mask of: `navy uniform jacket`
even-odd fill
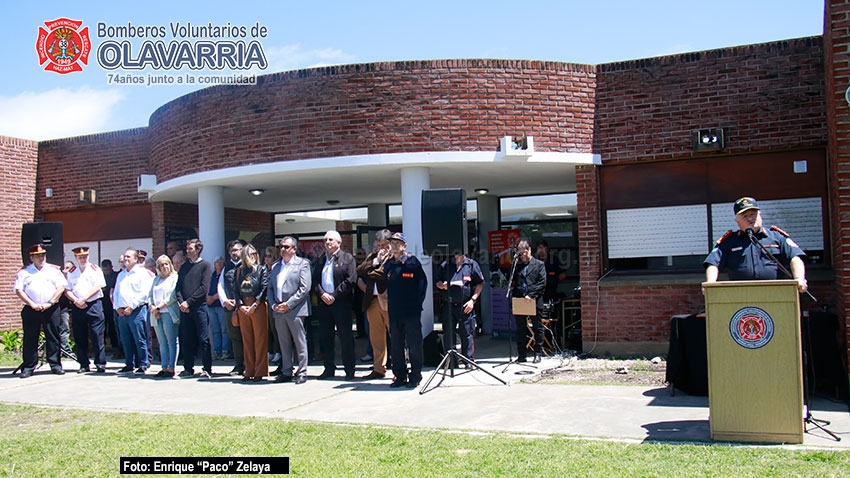
[[[386,280],[389,320],[404,320],[408,318],[421,319],[422,305],[426,296],[428,284],[426,275],[418,258],[412,255],[405,253],[400,260],[392,258],[387,261],[384,268]]]
[[[790,279],[781,274],[775,262],[770,259],[755,245],[751,242],[744,231],[729,232],[721,238],[703,262],[704,268],[714,264],[721,271],[727,271],[730,280],[761,280]],[[768,230],[763,227],[753,236],[790,271],[790,262],[794,257],[805,256],[805,252],[792,240],[778,231],[775,226]]]
[[[466,256],[459,270],[453,257],[442,263],[439,272],[439,276],[435,282],[447,282],[450,301],[455,304],[462,304],[470,300],[476,286],[484,281],[482,272],[478,263]],[[452,285],[453,281],[462,283],[462,286]]]

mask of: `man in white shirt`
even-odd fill
[[[102,289],[106,286],[104,274],[98,266],[89,262],[89,247],[77,247],[72,250],[79,266],[68,274],[69,289],[65,293],[72,304],[71,312],[73,333],[75,342],[75,353],[80,366],[78,373],[90,372],[90,365],[88,351],[89,337],[94,349],[94,361],[97,373],[105,373],[106,367],[106,361],[104,335],[105,327],[104,314],[102,301],[103,295]]]
[[[59,323],[59,312],[58,301],[67,286],[67,282],[59,267],[46,262],[46,250],[42,244],[36,244],[29,249],[31,264],[18,271],[13,289],[25,304],[21,313],[23,332],[23,345],[21,371],[21,378],[31,377],[38,363],[38,343],[40,331],[44,328],[46,357],[53,374],[64,375],[60,359],[60,346],[58,329]]]
[[[128,249],[123,256],[125,270],[120,273],[117,279],[113,295],[113,306],[118,315],[119,332],[125,354],[125,366],[118,373],[131,373],[135,369],[136,374],[144,374],[149,365],[147,344],[145,327],[147,322],[147,301],[153,282],[153,277],[143,264],[138,264],[138,252],[133,249]]]

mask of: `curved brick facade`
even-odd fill
[[[850,10],[846,5],[827,1],[827,35],[594,66],[551,62],[491,60],[453,60],[394,62],[324,67],[259,76],[257,86],[218,86],[200,90],[163,105],[151,116],[148,128],[42,142],[38,146],[38,191],[51,184],[55,198],[36,200],[34,217],[86,208],[75,203],[77,190],[98,189],[98,205],[111,206],[146,203],[146,196],[135,191],[138,174],[156,174],[159,183],[193,173],[243,165],[353,155],[433,151],[494,151],[499,136],[531,134],[539,151],[595,153],[601,155],[603,166],[581,166],[576,169],[580,266],[585,343],[636,343],[666,347],[670,314],[698,308],[702,302],[697,279],[691,277],[650,284],[619,283],[597,284],[602,271],[603,238],[600,169],[609,165],[695,158],[690,132],[700,127],[722,127],[727,132],[727,149],[699,157],[829,147],[831,177],[830,194],[835,282],[814,285],[818,294],[834,300],[843,321],[847,304],[846,242],[842,234],[847,213],[847,142],[843,140],[845,71],[847,34],[829,20]],[[155,254],[167,225],[196,221],[185,205],[154,203],[152,209]],[[251,224],[270,223],[269,215],[257,214]],[[96,162],[96,175],[88,167]]]
[[[533,134],[537,150],[561,152],[592,152],[596,80],[593,66],[548,62],[487,60],[449,60],[351,65],[304,70],[261,76],[256,87],[220,86],[197,91],[162,106],[150,119],[150,168],[162,182],[185,174],[232,166],[288,160],[366,154],[432,151],[495,151],[498,136]]]

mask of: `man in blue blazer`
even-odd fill
[[[285,236],[279,244],[281,259],[273,266],[268,283],[268,299],[271,306],[280,344],[282,360],[281,367],[282,373],[274,381],[279,382],[289,382],[293,381],[298,385],[306,382],[308,361],[305,323],[310,313],[311,268],[308,261],[296,255],[297,241],[294,237]],[[293,346],[297,357],[297,368],[293,375]]]

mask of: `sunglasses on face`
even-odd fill
[[[279,245],[280,249],[284,250],[288,250],[292,248],[294,246],[288,245]]]

